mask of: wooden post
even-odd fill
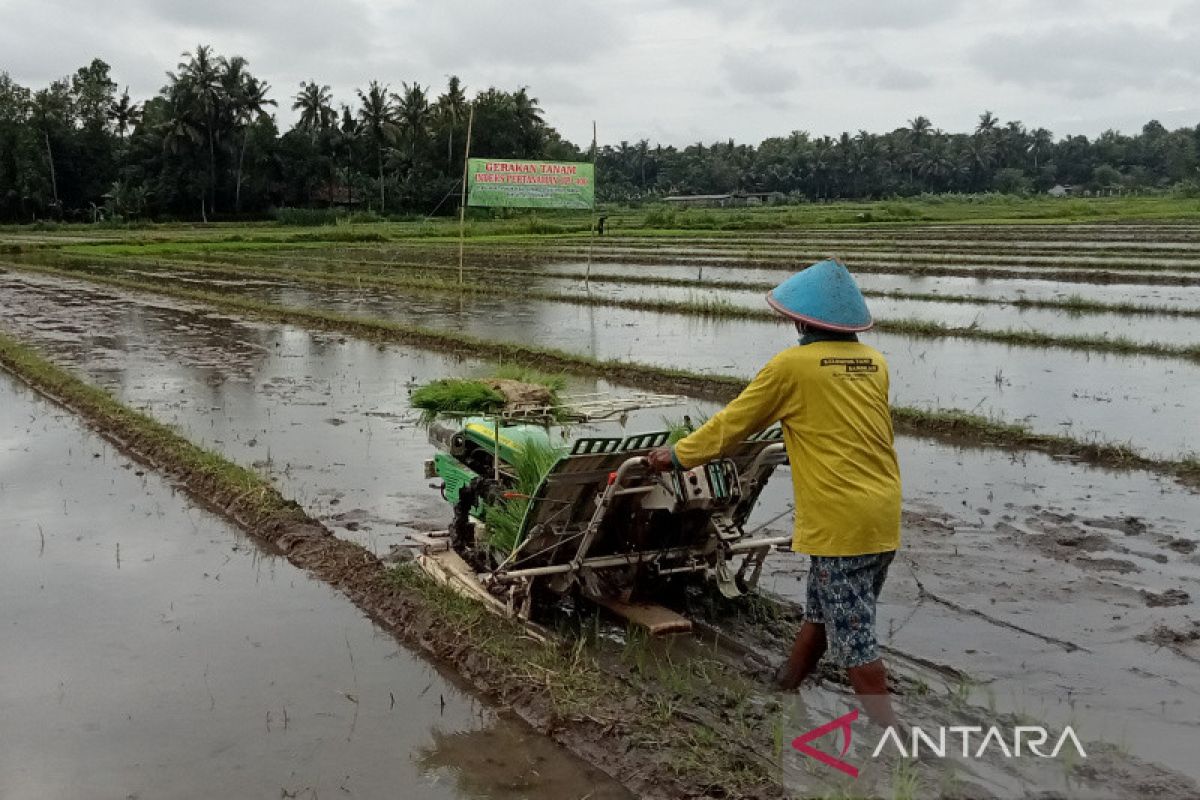
[[[460,286],[464,284],[464,248],[465,226],[465,212],[468,196],[468,189],[467,185],[469,156],[473,125],[474,108],[472,103],[469,112],[468,126],[464,154],[464,164],[461,191],[460,204],[459,235],[460,233],[458,258],[459,266],[459,280]]]
[[[593,120],[593,140],[592,153],[593,175],[593,205],[591,211],[590,235],[587,254],[587,263],[585,273],[585,284],[590,286],[590,272],[592,260],[592,248],[595,240],[596,232],[595,197],[595,168],[597,153],[597,143],[596,122]]]

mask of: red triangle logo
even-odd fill
[[[792,742],[792,748],[844,773],[854,778],[858,777],[860,771],[856,767],[828,754],[814,748],[808,744],[835,730],[841,730],[845,733],[841,756],[845,756],[850,746],[852,735],[851,724],[859,717],[859,710],[855,709],[850,712],[827,723],[811,730],[795,738]]]

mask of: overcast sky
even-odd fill
[[[448,75],[457,73],[471,90],[493,85],[507,89],[528,85],[552,124],[578,145],[589,141],[594,118],[602,144],[643,138],[675,145],[729,138],[751,143],[799,129],[819,135],[851,130],[887,131],[922,113],[946,131],[970,130],[982,110],[1063,133],[1095,134],[1111,126],[1131,133],[1152,117],[1171,128],[1200,123],[1200,0],[823,0],[607,0],[601,3],[541,0],[0,0],[0,68],[25,85],[41,86],[98,56],[111,64],[115,80],[141,99],[160,88],[182,51],[202,42],[249,59],[251,71],[271,84],[283,125],[292,122],[291,99],[303,79],[331,84],[337,101],[352,102],[354,89],[375,78],[393,85],[415,80],[440,92]]]

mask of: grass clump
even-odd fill
[[[506,401],[505,396],[482,381],[476,380],[451,378],[437,380],[417,388],[410,395],[409,401],[411,406],[421,410],[421,424],[429,424],[438,416],[444,414],[482,415],[500,412],[504,408]]]
[[[306,227],[336,224],[339,213],[336,209],[320,208],[303,208],[283,207],[275,210],[273,215],[277,223],[286,226],[302,226]]]

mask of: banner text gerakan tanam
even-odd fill
[[[584,162],[560,162],[473,158],[468,161],[468,206],[593,209],[594,205],[594,165]]]

